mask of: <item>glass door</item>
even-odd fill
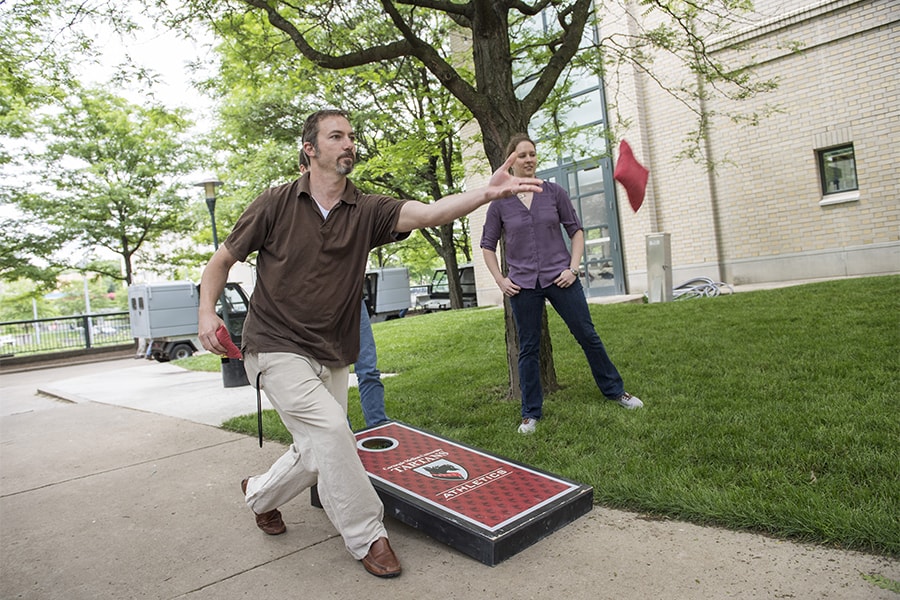
[[[608,158],[589,163],[562,165],[535,176],[557,182],[566,189],[584,228],[585,240],[585,250],[580,271],[581,282],[588,297],[624,294],[625,290],[617,210],[611,173],[611,162]]]

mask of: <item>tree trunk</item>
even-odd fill
[[[511,399],[521,400],[521,392],[518,368],[518,339],[517,332],[509,298],[505,294],[503,304],[504,308],[505,338],[507,353],[507,362],[509,382],[509,390],[508,394]],[[545,394],[557,391],[559,386],[552,354],[552,342],[549,332],[546,305],[542,309],[542,319],[540,349],[540,374],[542,387]],[[501,253],[501,271],[506,274],[507,268],[505,256],[505,243],[502,238],[500,243]]]

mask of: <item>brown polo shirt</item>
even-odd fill
[[[395,230],[403,201],[385,196],[363,194],[348,180],[342,198],[325,219],[309,194],[308,174],[290,183],[268,189],[249,205],[223,244],[237,260],[244,261],[251,252],[257,251],[257,278],[243,332],[243,352],[248,353],[271,352],[291,352],[314,358],[326,366],[341,367],[354,363],[359,351],[360,304],[368,254],[372,248],[401,239]]]

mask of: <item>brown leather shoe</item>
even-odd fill
[[[256,522],[258,527],[264,532],[269,535],[278,535],[286,532],[286,527],[283,521],[280,511],[275,509],[261,514],[256,514]],[[244,478],[241,483],[242,491],[246,497],[246,490],[249,478]]]
[[[386,537],[382,537],[372,543],[366,557],[361,561],[366,570],[370,573],[378,577],[385,578],[392,578],[400,575],[402,570],[399,561],[393,551]]]

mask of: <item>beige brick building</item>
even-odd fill
[[[698,115],[645,75],[621,70],[605,82],[609,119],[618,138],[628,140],[638,160],[651,170],[644,206],[634,214],[620,185],[615,186],[617,223],[608,233],[621,248],[620,260],[612,262],[619,283],[611,293],[641,293],[647,290],[646,236],[661,232],[670,234],[673,283],[701,275],[733,284],[900,272],[900,67],[900,4],[894,0],[757,0],[755,16],[723,37],[705,40],[715,59],[734,65],[755,57],[757,78],[778,80],[777,90],[737,103],[715,96],[698,108],[710,115],[711,131],[703,150],[718,166],[712,173],[692,161],[675,158],[685,147],[684,139],[697,125]],[[604,12],[601,28],[604,36],[653,25],[634,20],[625,6],[618,12]],[[660,55],[652,70],[671,86],[697,84],[681,65]],[[502,299],[475,249],[480,304],[497,304]],[[723,116],[730,113],[753,114],[773,105],[778,109],[754,126],[741,126]],[[484,210],[470,217],[474,245],[480,239]]]

